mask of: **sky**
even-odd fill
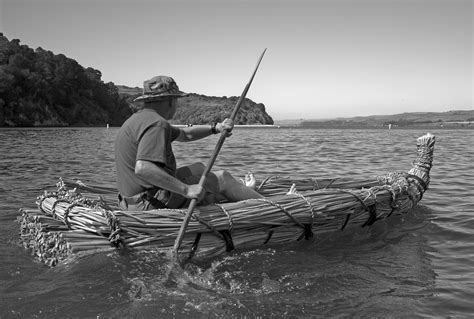
[[[9,40],[16,39],[34,49],[38,47],[72,58],[84,67],[90,67],[102,71],[102,81],[134,87],[142,87],[143,81],[157,75],[173,76],[182,91],[213,96],[240,96],[249,80],[261,53],[267,50],[247,96],[255,102],[263,103],[274,120],[295,119],[322,119],[359,116],[396,114],[406,112],[438,112],[473,109],[473,0],[251,0],[50,0],[0,0],[0,30]]]

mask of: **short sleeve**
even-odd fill
[[[180,134],[180,132],[181,132],[179,128],[172,125],[171,126],[171,140],[173,141],[177,139]]]
[[[161,163],[166,166],[167,162],[167,152],[169,136],[168,137],[169,131],[168,127],[160,125],[155,124],[151,126],[144,132],[139,140],[137,152],[136,160],[144,160],[148,161]]]

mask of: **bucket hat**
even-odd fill
[[[181,91],[180,91],[174,79],[168,76],[156,76],[148,80],[144,81],[143,88],[143,94],[134,99],[134,102],[145,102],[143,103],[158,101],[171,97],[183,97],[189,95]]]

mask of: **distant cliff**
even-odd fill
[[[216,97],[197,94],[193,94],[179,99],[179,106],[174,117],[170,122],[177,124],[206,124],[212,122],[219,122],[230,116],[239,98],[240,97]],[[274,122],[271,116],[267,114],[264,103],[256,103],[247,98],[243,102],[241,107],[236,116],[235,123],[243,125],[256,124],[273,124]],[[138,88],[132,88],[124,86],[118,86],[119,94],[131,101],[137,96],[142,93],[142,89]]]

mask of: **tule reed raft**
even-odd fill
[[[393,172],[370,179],[364,178],[355,179],[341,178],[330,179],[296,178],[273,176],[259,182],[257,190],[266,197],[237,202],[198,206],[195,210],[185,233],[179,254],[185,258],[214,256],[237,249],[249,249],[307,239],[317,235],[339,231],[353,227],[368,227],[378,220],[388,217],[395,213],[406,213],[420,201],[430,182],[429,172],[432,166],[435,137],[429,133],[417,139],[417,158],[408,172]],[[91,186],[81,182],[59,179],[57,191],[47,192],[37,198],[37,209],[19,209],[20,237],[24,247],[31,250],[36,258],[47,265],[53,266],[73,255],[120,249],[130,250],[147,249],[163,252],[171,251],[186,213],[186,209],[163,209],[147,211],[121,211],[116,209],[114,188]]]

